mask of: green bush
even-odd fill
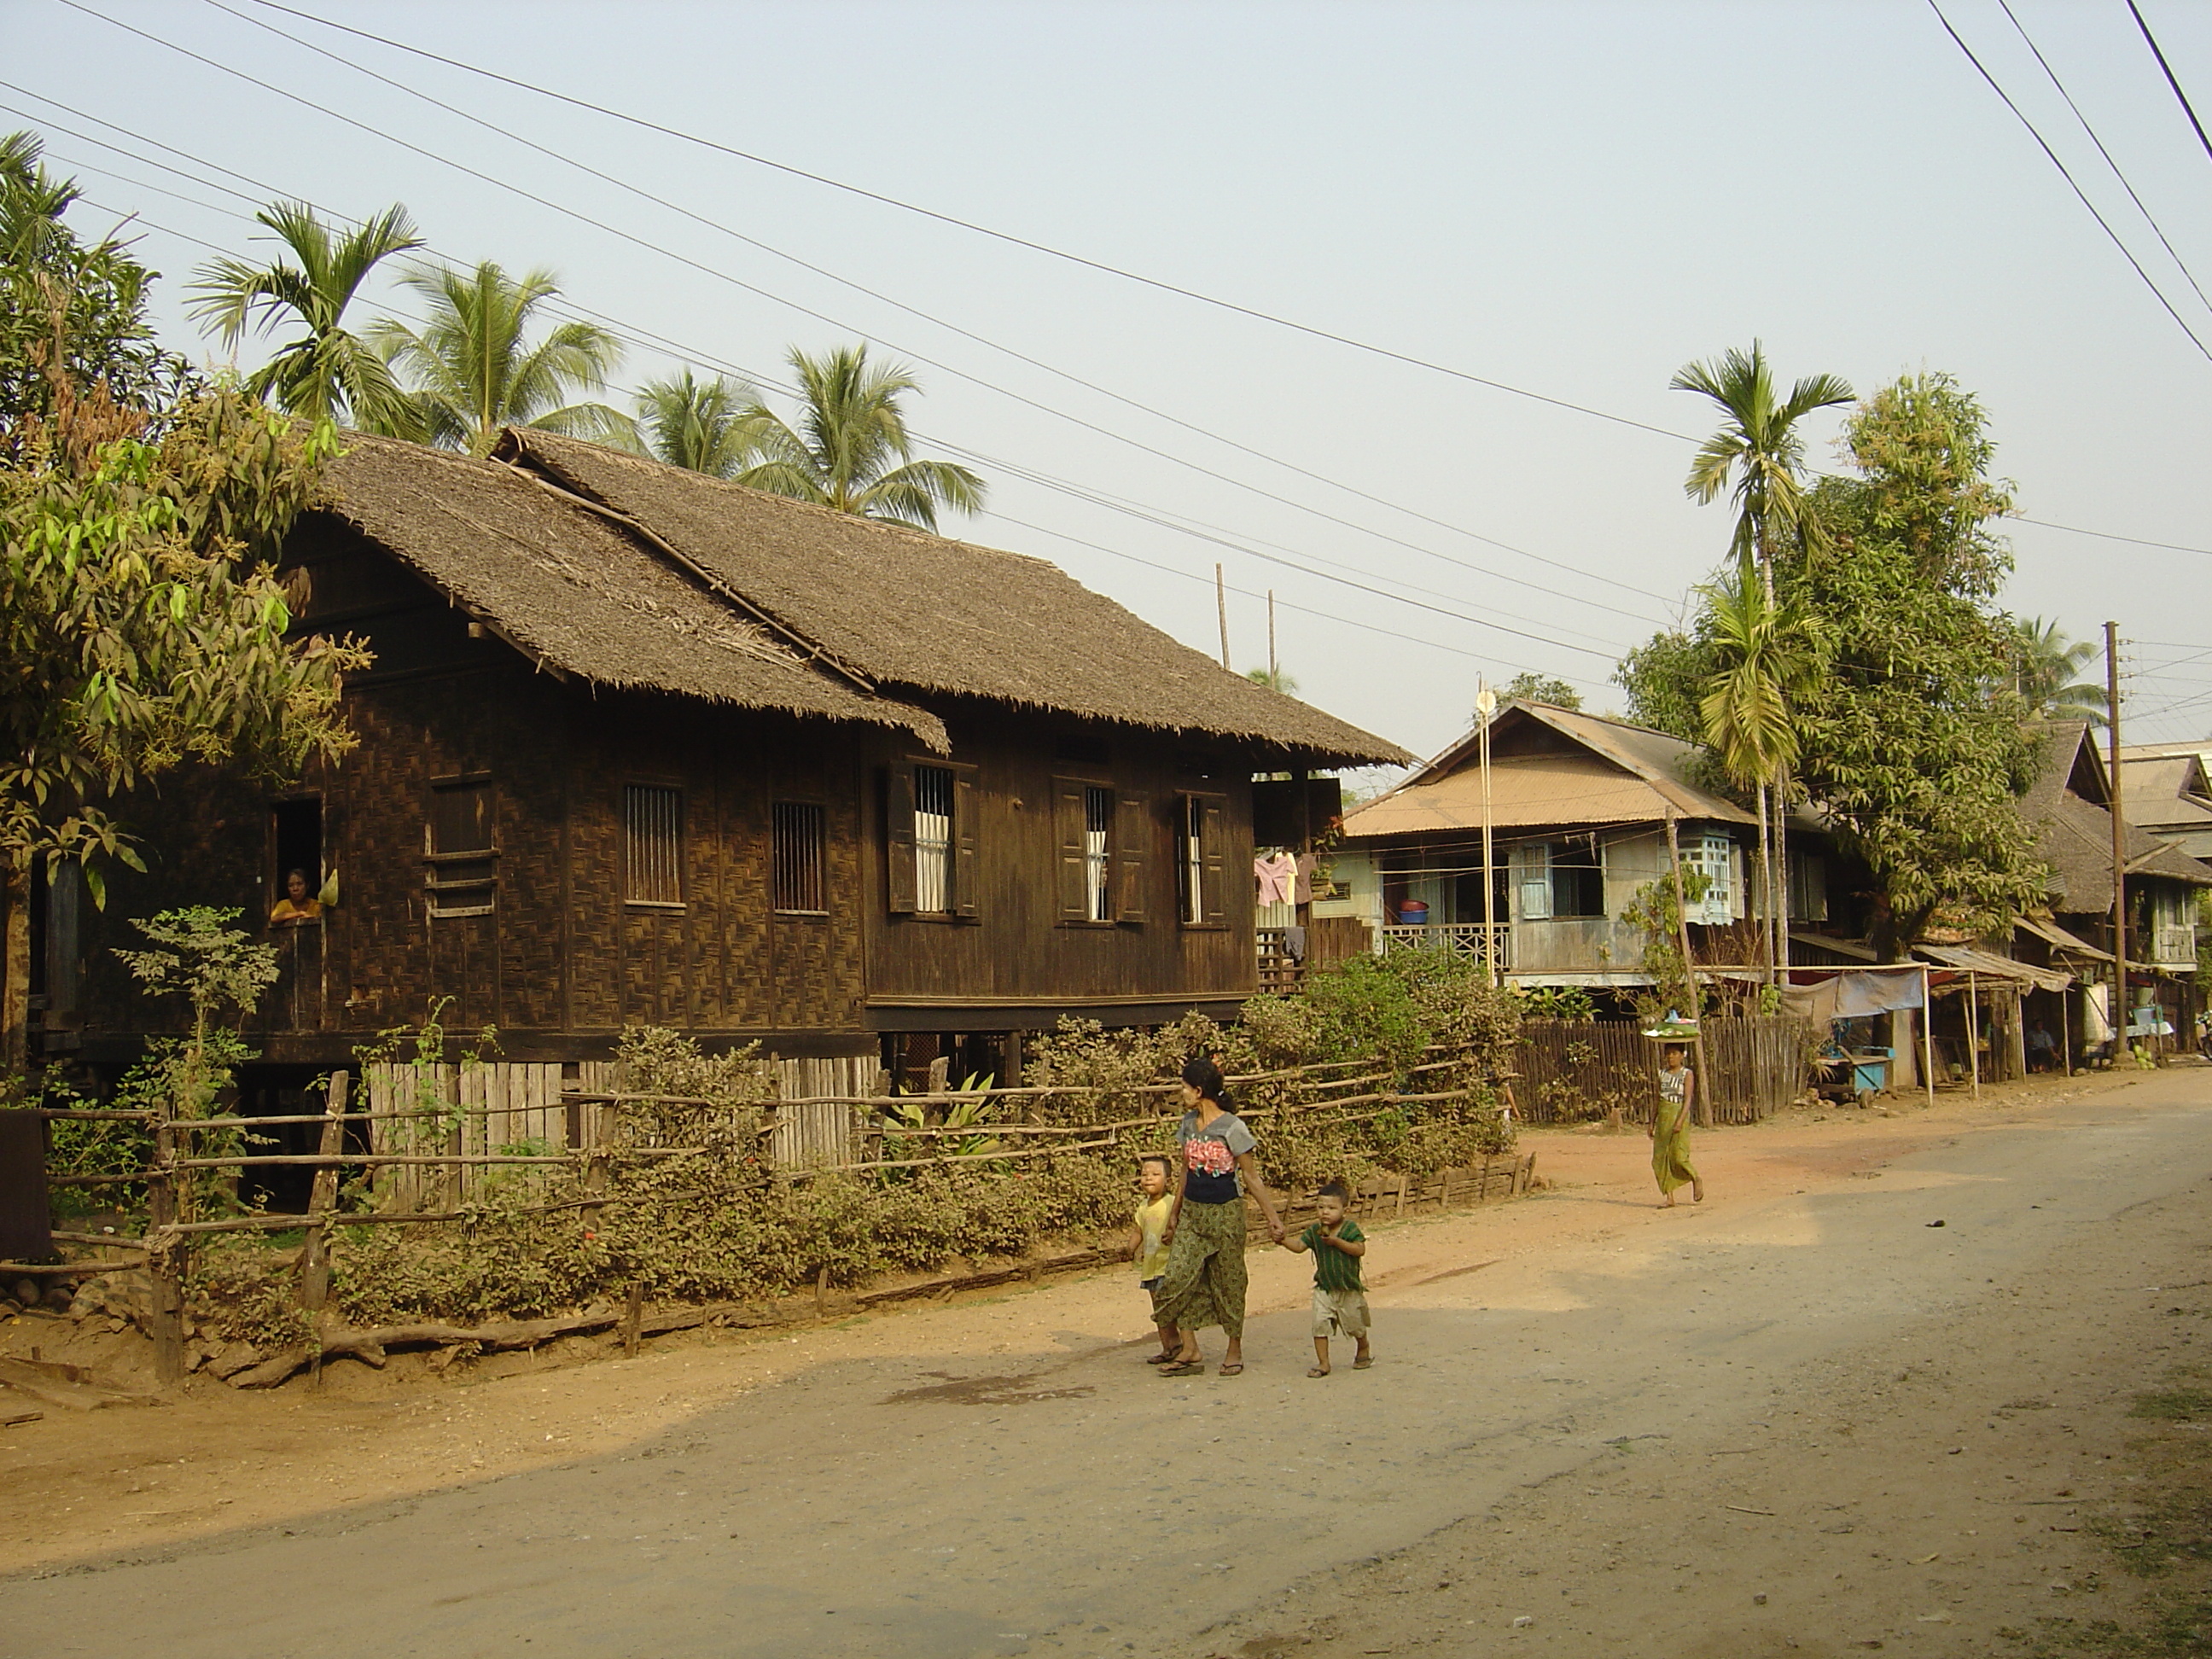
[[[620,1295],[635,1282],[657,1298],[758,1300],[805,1289],[823,1273],[841,1288],[891,1273],[933,1271],[958,1258],[1030,1256],[1051,1242],[1112,1236],[1127,1224],[1138,1153],[1170,1148],[1179,1105],[1168,1084],[1192,1053],[1212,1054],[1234,1075],[1332,1061],[1355,1061],[1337,1076],[1382,1075],[1355,1087],[1360,1095],[1470,1093],[1467,1099],[1335,1106],[1305,1100],[1292,1079],[1266,1079],[1239,1090],[1239,1109],[1275,1108],[1255,1120],[1262,1170],[1271,1187],[1302,1194],[1331,1178],[1358,1181],[1382,1171],[1422,1176],[1510,1151],[1511,1137],[1488,1079],[1504,1066],[1518,1031],[1519,1006],[1466,960],[1442,951],[1357,959],[1312,975],[1303,995],[1255,997],[1234,1027],[1195,1016],[1152,1030],[1108,1030],[1095,1022],[1067,1021],[1031,1045],[1024,1082],[1064,1093],[1019,1097],[1032,1119],[1064,1124],[1142,1119],[1112,1148],[889,1171],[823,1171],[793,1181],[763,1169],[752,1126],[774,1087],[754,1050],[710,1057],[674,1031],[632,1030],[621,1043],[625,1091],[710,1102],[697,1107],[626,1101],[621,1109],[626,1146],[696,1149],[655,1158],[616,1149],[605,1194],[586,1194],[578,1172],[490,1188],[462,1222],[442,1226],[342,1229],[333,1251],[333,1297],[346,1318],[361,1324],[536,1316]],[[1453,1050],[1445,1070],[1417,1072],[1437,1044]]]

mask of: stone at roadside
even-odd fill
[[[226,1381],[263,1363],[264,1356],[250,1344],[240,1340],[225,1344],[210,1357],[206,1367],[213,1375]]]

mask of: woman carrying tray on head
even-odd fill
[[[1248,1190],[1258,1202],[1275,1243],[1282,1244],[1287,1234],[1259,1175],[1253,1133],[1229,1108],[1220,1068],[1211,1060],[1194,1056],[1182,1067],[1182,1098],[1187,1109],[1177,1131],[1182,1174],[1163,1236],[1170,1250],[1160,1288],[1158,1319],[1178,1329],[1182,1340],[1175,1363],[1160,1368],[1161,1376],[1192,1376],[1204,1371],[1197,1332],[1218,1324],[1227,1335],[1227,1346],[1219,1375],[1231,1377],[1242,1373],[1241,1341],[1247,1289],[1243,1194]]]
[[[1697,1074],[1686,1066],[1685,1047],[1676,1042],[1665,1046],[1658,1081],[1659,1098],[1654,1112],[1651,1131],[1654,1174],[1667,1208],[1675,1205],[1674,1190],[1686,1183],[1692,1187],[1694,1202],[1703,1202],[1703,1182],[1689,1160],[1688,1129],[1697,1088]]]

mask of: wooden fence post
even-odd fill
[[[318,1165],[313,1178],[307,1224],[305,1232],[299,1288],[300,1304],[312,1322],[318,1321],[329,1295],[330,1267],[327,1215],[335,1208],[340,1174],[339,1165],[333,1163]],[[319,1154],[325,1158],[336,1158],[343,1150],[344,1119],[349,1105],[349,1081],[348,1074],[340,1071],[331,1075],[326,1086],[325,1121],[321,1129]]]
[[[165,1387],[180,1384],[185,1375],[183,1348],[183,1282],[186,1249],[185,1236],[170,1230],[181,1219],[178,1172],[175,1168],[176,1137],[173,1124],[174,1103],[165,1099],[156,1109],[154,1163],[147,1182],[149,1231],[157,1237],[147,1253],[147,1265],[152,1291],[149,1323],[157,1382]]]

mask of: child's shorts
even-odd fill
[[[1164,1282],[1164,1274],[1140,1280],[1140,1287],[1149,1293],[1155,1316],[1158,1314],[1161,1303],[1160,1287]],[[1156,1316],[1156,1323],[1159,1322]]]
[[[1339,1337],[1358,1342],[1369,1335],[1370,1312],[1363,1290],[1327,1290],[1316,1285],[1312,1301],[1312,1334],[1316,1338]]]

